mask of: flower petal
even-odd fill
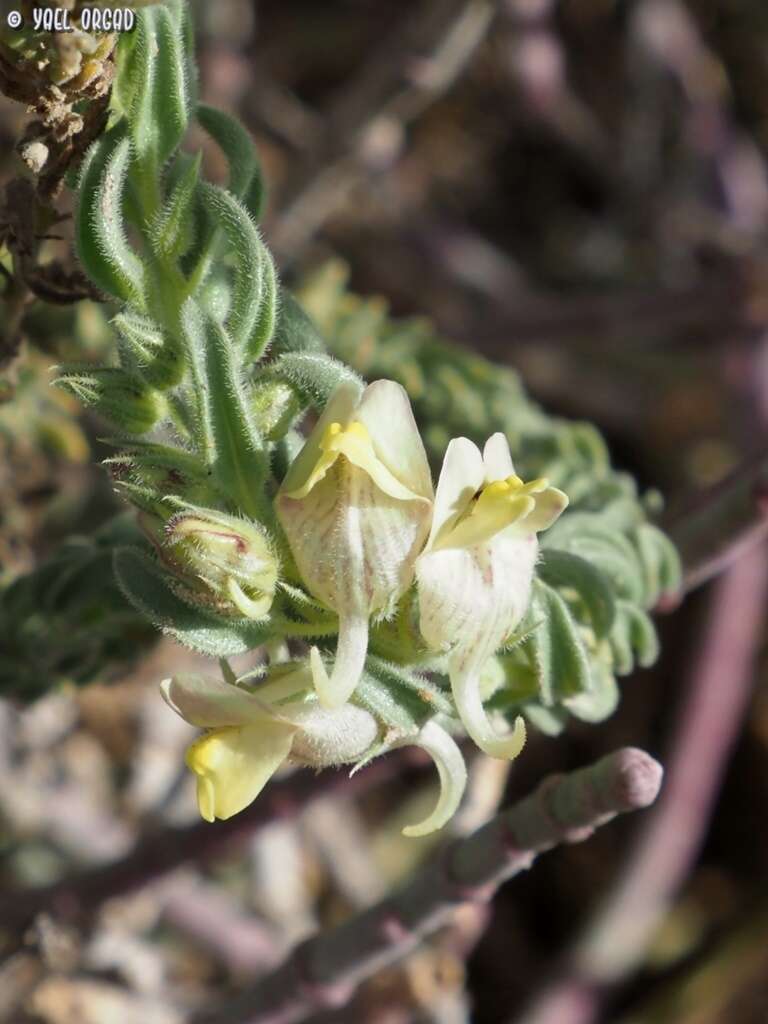
[[[320,443],[332,423],[340,423],[344,428],[349,423],[360,399],[360,387],[355,381],[344,381],[336,387],[301,451],[292,464],[280,488],[281,492],[288,493],[299,491],[304,487],[316,468],[323,454]]]
[[[526,532],[540,532],[550,527],[559,517],[569,504],[568,496],[562,491],[553,487],[549,487],[536,497],[535,509],[526,518],[522,525]]]
[[[483,453],[483,460],[485,471],[485,482],[489,483],[505,479],[514,474],[514,468],[507,439],[503,433],[497,432],[490,437],[486,442]]]
[[[266,720],[256,725],[217,729],[204,735],[189,747],[186,756],[186,764],[197,776],[197,794],[200,813],[205,820],[226,819],[240,812],[254,800],[277,769],[289,755],[296,727],[279,722]]]
[[[430,469],[426,454],[413,414],[407,393],[401,385],[389,380],[380,380],[366,387],[355,416],[368,429],[377,458],[413,495],[432,501],[433,489]]]
[[[433,720],[426,723],[412,742],[427,752],[433,759],[438,771],[440,782],[440,792],[437,803],[429,816],[421,822],[403,829],[403,834],[410,837],[424,836],[443,827],[455,813],[463,796],[467,778],[466,766],[460,750],[450,735]]]
[[[470,652],[482,663],[499,648],[526,611],[529,602],[533,571],[538,549],[535,536],[518,537],[504,531],[487,544],[472,548],[448,548],[427,552],[418,559],[416,571],[418,586],[421,634],[433,650],[455,649]]]
[[[449,533],[456,521],[468,508],[472,500],[482,486],[484,478],[484,471],[482,457],[476,445],[467,438],[462,437],[451,440],[447,448],[440,474],[435,497],[432,526],[427,545],[427,550],[434,546],[439,546],[441,538]]]
[[[423,496],[413,491],[398,479],[378,456],[368,429],[363,422],[356,420],[331,440],[334,453],[344,455],[351,463],[368,474],[374,482],[385,494],[402,501],[416,500],[421,501],[429,501],[431,497]],[[288,496],[299,497],[304,496],[300,491]]]
[[[213,728],[246,724],[256,716],[270,715],[269,707],[255,695],[215,677],[206,677],[185,673],[162,681],[160,687],[163,698],[174,711],[192,725],[203,728]]]

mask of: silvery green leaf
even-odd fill
[[[357,375],[344,364],[324,354],[311,352],[291,352],[284,354],[266,369],[269,374],[287,381],[293,386],[301,398],[319,410],[326,406],[332,393],[341,383],[352,382],[358,385],[362,394],[363,383]]]
[[[598,661],[593,664],[592,675],[592,684],[590,690],[565,700],[564,704],[575,717],[587,722],[594,723],[600,722],[612,715],[619,703],[620,694],[615,677],[608,667]]]
[[[221,232],[229,251],[236,255],[231,305],[227,320],[227,327],[235,344],[243,349],[248,344],[259,322],[263,302],[270,299],[264,294],[265,270],[269,258],[253,220],[236,198],[227,191],[213,185],[204,185],[201,193],[206,210]]]
[[[557,591],[540,580],[534,579],[529,614],[533,622],[539,622],[539,626],[532,633],[525,646],[531,650],[540,685],[542,703],[548,705],[588,690],[591,684],[590,664],[579,629],[564,601]]]
[[[550,585],[561,590],[567,588],[575,591],[585,608],[592,628],[598,637],[606,635],[610,629],[613,622],[615,611],[615,603],[613,591],[606,577],[588,561],[569,552],[548,548],[542,552],[536,571],[540,578]]]

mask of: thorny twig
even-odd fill
[[[519,1024],[589,1024],[596,1019],[605,989],[635,967],[693,863],[708,824],[714,800],[750,694],[755,658],[762,633],[768,589],[768,549],[764,546],[733,564],[717,583],[703,641],[695,661],[686,699],[679,711],[679,724],[670,746],[664,794],[632,856],[612,891],[564,960],[557,975],[518,1020]]]
[[[547,778],[530,797],[499,815],[469,837],[450,846],[443,857],[432,861],[398,892],[348,922],[301,944],[283,966],[228,1006],[193,1017],[195,1024],[292,1024],[321,1009],[345,1004],[360,981],[410,952],[426,936],[446,922],[459,905],[469,902],[486,902],[500,884],[530,867],[536,855],[564,842],[579,842],[619,813],[647,806],[656,798],[661,781],[662,769],[648,754],[627,747],[578,772]]]

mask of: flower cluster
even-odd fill
[[[441,797],[429,819],[405,831],[420,835],[442,826],[458,807],[466,778],[463,756],[436,716],[411,736],[383,737],[374,715],[354,701],[368,653],[370,623],[391,618],[403,596],[415,586],[424,661],[439,659],[449,675],[456,714],[469,735],[489,756],[514,759],[526,740],[523,720],[518,717],[511,730],[499,731],[482,704],[481,677],[485,664],[506,642],[527,610],[538,549],[537,534],[555,521],[568,504],[567,496],[542,478],[525,483],[515,474],[506,438],[500,433],[489,438],[482,452],[467,438],[454,439],[448,446],[436,490],[407,395],[400,385],[383,379],[362,390],[353,381],[338,386],[281,485],[274,503],[300,578],[314,598],[338,615],[338,644],[330,672],[316,646],[305,664],[276,667],[254,690],[234,682],[183,676],[165,682],[162,690],[168,703],[190,723],[208,730],[188,751],[187,764],[198,777],[198,801],[203,818],[227,818],[248,805],[285,760],[316,766],[361,762],[386,748],[408,742],[422,746],[435,760],[441,779]],[[266,613],[276,586],[276,574],[266,578],[261,563],[254,581],[224,566],[209,571],[226,572],[233,602],[251,607],[258,594],[258,614]]]

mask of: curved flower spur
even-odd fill
[[[385,617],[412,583],[415,563],[429,532],[432,510],[433,487],[427,458],[405,390],[393,381],[381,380],[366,387],[362,393],[354,382],[339,384],[284,481],[277,496],[276,509],[301,575],[309,590],[339,615],[339,636],[335,662],[329,678],[317,648],[311,651],[312,674],[321,703],[328,708],[339,708],[353,693],[363,669],[368,644],[369,618],[376,613]]]
[[[482,750],[495,757],[512,759],[518,755],[526,739],[523,719],[518,716],[511,734],[497,734],[483,707],[479,679],[484,664],[504,644],[528,607],[538,547],[537,533],[551,525],[568,505],[568,497],[542,478],[526,484],[516,475],[505,436],[497,432],[486,443],[482,456],[477,446],[464,437],[452,440],[447,448],[437,488],[432,526],[426,548],[417,562],[416,572],[419,600],[421,633],[431,649],[448,651],[448,667],[455,704],[467,732]]]

